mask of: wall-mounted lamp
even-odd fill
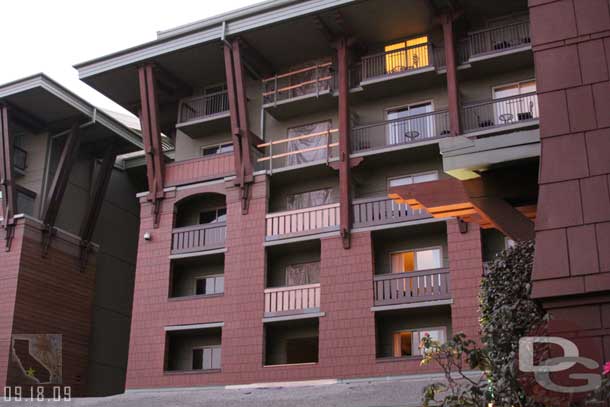
[[[144,240],[149,241],[153,238],[152,237],[150,233],[148,232],[144,233],[144,237],[143,235]]]

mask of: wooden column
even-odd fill
[[[460,112],[459,93],[457,74],[457,67],[453,26],[454,16],[450,14],[441,15],[441,21],[443,30],[445,55],[448,98],[448,104],[450,127],[451,135],[454,136],[461,134]]]
[[[146,156],[147,174],[149,193],[147,199],[153,203],[154,227],[158,227],[158,217],[160,205],[160,201],[164,196],[164,158],[162,148],[160,126],[158,120],[158,105],[154,74],[154,65],[149,63],[138,68],[141,107],[140,118],[144,148]]]
[[[351,242],[350,232],[351,226],[351,198],[350,194],[351,170],[350,153],[351,149],[350,138],[349,92],[348,67],[348,59],[349,55],[348,40],[345,36],[337,40],[337,63],[338,85],[338,105],[339,133],[339,178],[340,200],[340,231],[343,241],[343,248],[349,249]]]
[[[0,202],[2,206],[2,210],[1,214],[3,218],[1,227],[5,229],[6,251],[10,250],[10,245],[14,223],[14,214],[16,202],[15,189],[15,184],[13,172],[13,146],[9,131],[8,120],[8,109],[6,105],[0,105],[0,190],[2,197]]]
[[[48,233],[52,233],[59,210],[60,205],[67,187],[69,178],[73,165],[76,160],[80,142],[80,127],[78,123],[75,123],[69,133],[61,153],[60,159],[47,195],[44,204],[42,216],[42,220]]]
[[[235,184],[240,186],[242,209],[243,214],[247,214],[250,195],[250,187],[253,181],[253,165],[251,151],[253,140],[253,136],[249,128],[248,121],[247,101],[245,77],[239,39],[233,39],[231,43],[225,42],[224,48],[225,68],[230,112],[231,130],[233,139],[236,174]]]

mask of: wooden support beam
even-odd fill
[[[351,206],[350,185],[351,181],[350,140],[349,87],[348,71],[349,51],[348,40],[345,36],[336,41],[337,47],[338,100],[339,132],[339,179],[340,201],[340,231],[343,241],[343,245],[344,249],[349,249],[351,244]]]
[[[91,191],[84,216],[82,221],[79,235],[82,241],[86,242],[90,242],[100,213],[106,192],[112,173],[117,154],[117,150],[116,145],[112,144],[107,147],[105,152]]]
[[[12,139],[9,132],[8,113],[8,108],[5,104],[0,104],[0,191],[2,195],[0,202],[2,206],[2,213],[3,220],[1,225],[4,230],[5,244],[5,250],[9,252],[14,231],[14,218],[16,202],[16,198],[13,162],[13,146]]]
[[[324,37],[328,42],[330,44],[332,44],[335,40],[335,36],[331,30],[328,26],[322,19],[319,15],[315,15],[314,18],[314,23],[315,25]]]
[[[266,77],[271,76],[275,71],[273,64],[266,58],[254,47],[249,43],[242,38],[239,39],[242,46],[242,58],[244,59],[244,63],[247,63],[250,68],[250,70],[254,71],[255,75],[259,79]]]
[[[152,207],[154,222],[154,228],[158,227],[160,203],[164,196],[164,156],[162,148],[160,127],[159,125],[158,104],[154,72],[154,65],[149,63],[139,67],[138,70],[140,93],[140,118],[147,170],[147,178],[149,190],[148,200],[152,202]]]
[[[453,26],[454,16],[448,13],[441,16],[441,21],[443,32],[446,67],[449,118],[451,135],[454,136],[461,134],[459,95],[459,90],[457,76],[457,67]]]
[[[492,197],[474,197],[470,199],[472,203],[483,218],[487,220],[497,229],[513,240],[520,241],[533,240],[535,236],[534,223],[519,211],[504,200],[500,198],[491,196]]]
[[[57,167],[44,203],[42,215],[41,219],[44,224],[46,229],[49,231],[54,227],[61,203],[68,184],[70,174],[77,157],[78,151],[80,144],[80,137],[81,129],[78,123],[75,122],[67,136]]]
[[[230,115],[230,120],[232,139],[234,147],[233,151],[234,157],[235,175],[236,173],[235,185],[243,185],[243,169],[241,159],[241,152],[242,154],[239,126],[239,121],[238,108],[236,99],[234,73],[233,68],[232,48],[230,44],[226,43],[224,45],[225,73],[226,77],[228,98]]]
[[[249,183],[253,181],[253,169],[251,153],[251,147],[252,143],[248,121],[246,86],[239,39],[232,40],[233,62],[235,82],[234,83],[237,100],[239,123],[239,131],[241,140],[242,156],[242,163],[244,170],[244,182]]]

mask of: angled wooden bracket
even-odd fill
[[[8,108],[5,104],[0,104],[0,191],[2,195],[1,205],[2,205],[2,226],[5,230],[5,250],[10,251],[12,239],[13,239],[15,222],[14,217],[16,205],[16,200],[13,161],[13,148],[12,137],[10,136],[8,122]]]
[[[91,242],[81,240],[80,246],[79,265],[79,270],[81,273],[86,271],[90,254],[92,250],[92,246]]]
[[[45,257],[52,239],[55,234],[54,229],[60,206],[66,190],[73,165],[77,159],[78,151],[80,144],[80,125],[76,122],[68,135],[61,154],[45,203],[41,219],[44,225],[42,242],[43,248],[42,253]]]

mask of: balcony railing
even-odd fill
[[[525,123],[537,120],[539,117],[538,102],[536,93],[528,93],[519,95],[471,104],[463,106],[462,111],[462,126],[464,132],[472,132],[497,127]]]
[[[305,165],[312,163],[328,162],[330,160],[338,157],[338,139],[339,134],[337,128],[323,131],[271,141],[258,145],[258,149],[264,149],[264,155],[256,161],[260,163],[266,165],[268,169],[281,168]]]
[[[219,178],[232,175],[235,171],[234,164],[234,156],[232,152],[223,153],[174,162],[166,164],[165,171],[165,186],[174,186],[184,184],[215,178]]]
[[[271,288],[264,289],[265,303],[265,316],[269,316],[287,314],[295,314],[305,312],[308,310],[315,310],[320,308],[320,283],[306,285]]]
[[[176,228],[172,230],[172,243],[171,254],[182,254],[216,249],[224,247],[226,235],[226,223],[212,223]]]
[[[15,146],[13,148],[13,160],[14,168],[20,171],[25,171],[27,167],[27,151],[19,147]]]
[[[310,95],[318,95],[322,92],[329,91],[333,83],[333,70],[332,62],[325,62],[275,76],[269,78],[263,79],[263,104],[269,104]]]
[[[450,133],[449,119],[447,111],[437,111],[419,115],[395,119],[354,127],[351,134],[352,142],[352,152],[354,153],[419,142],[448,136]]]
[[[377,197],[379,198],[358,199],[354,200],[352,205],[353,209],[354,227],[357,228],[403,222],[431,217],[425,209],[413,209],[405,204],[398,204],[386,197]]]
[[[197,96],[181,100],[179,106],[179,123],[184,123],[196,120],[208,118],[221,114],[229,112],[228,94],[226,90],[224,91],[218,92],[201,96]]]
[[[431,43],[425,43],[404,48],[379,53],[363,57],[361,62],[362,66],[362,80],[365,81],[372,78],[394,75],[427,67],[433,66],[433,52],[430,52],[432,48]]]
[[[467,37],[467,48],[466,55],[471,58],[486,54],[501,52],[508,50],[522,47],[531,44],[529,21],[523,21],[499,27],[490,28],[469,33]],[[461,58],[465,57],[462,52]]]
[[[302,209],[266,214],[266,232],[267,240],[271,240],[303,235],[320,233],[337,229],[339,225],[339,203],[325,205]]]
[[[451,298],[449,287],[449,269],[436,269],[432,270],[375,275],[374,280],[374,302],[375,306],[393,305],[400,304],[427,301],[431,301]]]

